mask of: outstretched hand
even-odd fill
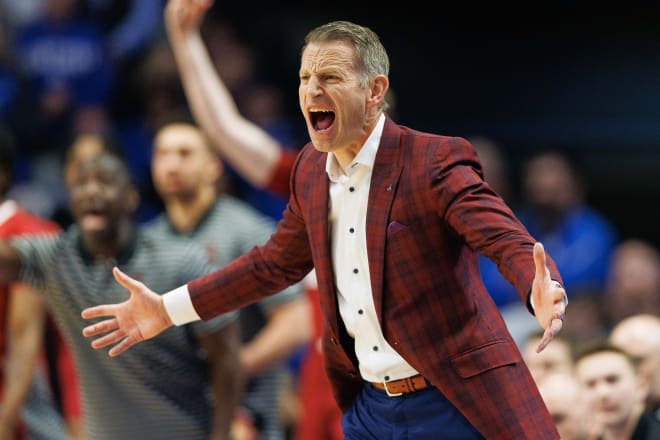
[[[192,31],[197,31],[199,28],[204,15],[209,8],[213,5],[213,0],[168,0],[165,10],[165,20],[168,27],[171,31],[178,31],[182,33],[186,33]]]
[[[536,270],[535,277],[533,281],[531,294],[534,307],[534,311],[538,321],[545,331],[536,351],[541,352],[559,332],[562,327],[568,301],[564,288],[556,281],[551,279],[549,270],[546,264],[546,258],[543,245],[539,242],[534,244],[533,255]]]
[[[173,324],[163,305],[162,297],[149,289],[142,283],[128,276],[115,267],[113,273],[116,281],[128,290],[130,294],[129,299],[121,303],[101,305],[88,308],[82,311],[82,318],[87,319],[102,317],[110,317],[84,328],[82,332],[84,336],[89,337],[105,334],[92,341],[92,347],[98,349],[114,344],[108,354],[112,357],[119,355],[137,343],[154,337],[169,327]]]

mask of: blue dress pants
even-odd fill
[[[352,440],[475,440],[484,438],[453,405],[445,397],[442,393],[433,386],[414,392],[395,397],[391,397],[367,382],[352,405],[342,416],[342,427],[345,439]]]

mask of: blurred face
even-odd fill
[[[619,321],[627,317],[640,313],[660,314],[660,264],[655,249],[644,243],[629,242],[619,247],[615,252],[608,279],[607,290],[609,305],[607,309],[608,315],[612,321]]]
[[[90,240],[98,240],[105,241],[115,239],[121,221],[130,218],[137,205],[137,195],[130,183],[128,172],[118,159],[107,155],[102,155],[85,161],[79,165],[70,189],[71,209],[73,217],[80,228],[82,234]]]
[[[529,202],[538,209],[553,212],[563,212],[572,205],[579,196],[579,190],[569,165],[560,157],[553,155],[544,155],[531,160],[525,168],[525,175],[523,179],[525,194]]]
[[[590,409],[604,427],[619,427],[625,425],[635,409],[642,401],[644,397],[638,382],[634,368],[626,357],[616,352],[602,352],[582,358],[576,365],[576,376],[581,384]]]
[[[172,124],[161,129],[155,138],[152,159],[152,176],[155,187],[162,198],[166,201],[173,198],[188,199],[194,198],[203,187],[214,187],[220,174],[220,167],[219,160],[210,150],[200,132],[196,127],[185,124]]]
[[[612,331],[610,337],[610,342],[614,345],[625,351],[634,359],[638,362],[638,369],[640,378],[650,387],[649,391],[654,399],[660,399],[660,318],[652,315],[639,315],[641,316],[632,317],[620,322]]]
[[[541,339],[533,339],[526,343],[522,352],[523,358],[529,369],[535,381],[538,383],[547,376],[553,373],[562,373],[571,374],[572,370],[572,359],[569,347],[560,340],[555,340],[551,343],[540,353],[536,353],[536,348]]]
[[[547,376],[539,385],[539,390],[546,405],[560,434],[560,438],[564,440],[583,440],[587,438],[587,430],[589,413],[579,385],[575,379],[570,375],[558,373]]]
[[[319,44],[311,43],[304,49],[301,59],[299,94],[300,106],[306,122],[310,138],[317,150],[324,152],[350,152],[355,156],[368,136],[370,128],[367,115],[370,90],[360,84],[360,75],[354,64],[354,50],[349,43],[338,41]]]

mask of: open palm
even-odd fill
[[[118,283],[127,289],[130,294],[128,300],[117,304],[107,304],[91,307],[82,311],[82,318],[87,319],[102,317],[109,318],[83,328],[83,335],[87,337],[101,336],[93,340],[92,347],[97,349],[116,344],[107,352],[111,356],[117,356],[139,342],[152,338],[173,325],[164,307],[161,296],[152,291],[142,283],[128,276],[115,267],[113,270],[113,274]]]

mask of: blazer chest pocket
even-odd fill
[[[507,341],[497,341],[476,348],[472,350],[453,356],[450,361],[454,369],[462,379],[468,378],[498,367],[515,364],[521,361],[520,356],[514,343]]]
[[[388,224],[387,231],[387,237],[388,239],[399,233],[408,229],[408,227],[404,224],[400,223],[396,221],[393,221]]]

